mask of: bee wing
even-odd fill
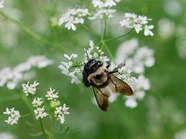
[[[133,92],[130,86],[125,82],[115,76],[111,73],[108,74],[108,75],[110,78],[110,84],[113,83],[111,84],[113,85],[109,85],[112,91],[114,92],[123,94],[128,96],[133,95]]]
[[[108,111],[107,110],[109,104],[108,103],[108,101],[110,94],[109,90],[106,88],[98,88],[94,86],[93,85],[93,89],[95,97],[99,107],[104,111]]]

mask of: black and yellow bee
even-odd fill
[[[110,62],[108,62],[107,67],[103,66],[103,62],[99,60],[91,59],[86,63],[84,64],[83,75],[83,82],[86,87],[92,86],[97,102],[99,106],[103,111],[107,111],[108,105],[108,101],[111,92],[124,94],[125,95],[129,96],[133,94],[133,92],[131,88],[127,83],[116,77],[116,76],[112,74],[119,71],[117,70],[126,64],[123,63],[119,65],[111,71],[107,71],[110,66]]]

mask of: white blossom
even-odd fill
[[[70,10],[66,13],[64,14],[63,14],[59,20],[58,25],[63,25],[61,24],[66,23],[65,25],[65,29],[66,27],[69,31],[71,29],[75,31],[76,29],[75,23],[76,24],[83,24],[84,22],[84,21],[83,17],[89,15],[88,9],[84,8],[83,9],[79,8],[75,8]]]
[[[1,0],[3,1],[0,1],[0,9],[4,7],[3,2],[5,1]]]
[[[106,17],[110,18],[113,17],[113,13],[117,11],[116,10],[110,9],[99,9],[95,14],[94,12],[93,16],[89,17],[89,20],[102,19],[104,19]]]
[[[11,125],[16,124],[17,124],[18,121],[20,117],[20,115],[19,111],[14,109],[15,108],[8,109],[10,108],[6,108],[6,111],[2,113],[8,115],[9,115],[8,119],[4,121],[7,123]]]
[[[34,111],[34,113],[36,117],[36,119],[43,118],[47,116],[48,115],[45,111],[44,105],[43,107],[37,107]]]
[[[134,28],[137,33],[138,33],[142,30],[144,30],[144,35],[146,36],[150,36],[148,35],[152,36],[154,35],[152,31],[149,29],[153,29],[155,27],[152,25],[147,25],[149,20],[152,20],[150,19],[145,16],[137,15],[133,13],[125,13],[124,18],[121,22],[120,20],[120,25],[123,26],[124,26],[128,28]]]
[[[33,94],[31,95],[35,94],[36,90],[36,86],[40,85],[39,84],[39,83],[35,81],[34,84],[30,84],[29,86],[29,82],[26,84],[22,84],[23,90],[26,96],[30,95],[28,94]]]
[[[34,100],[32,102],[33,107],[37,107],[41,106],[43,102],[42,99],[42,98],[37,97],[39,98],[34,98]]]
[[[58,92],[54,93],[55,90],[51,90],[53,89],[51,87],[49,92],[48,90],[46,96],[48,100],[54,100],[55,101],[59,96],[58,97]]]
[[[108,7],[109,8],[115,6],[116,6],[116,2],[119,2],[121,0],[103,0],[105,1],[101,0],[92,0],[92,3],[94,7],[99,8]]]
[[[21,80],[26,80],[24,79],[31,80],[29,79],[33,78],[34,73],[28,71],[33,67],[43,68],[49,65],[53,64],[53,61],[48,59],[44,56],[35,56],[30,58],[24,62],[19,64],[15,67],[14,68],[10,68],[8,67],[1,70],[0,71],[0,87],[4,86],[4,85],[8,86],[6,87],[11,90],[14,89]]]
[[[63,107],[61,106],[55,108],[54,116],[58,118],[56,119],[61,121],[60,122],[62,125],[65,121],[65,114],[69,114],[69,112],[67,110],[70,108],[65,106],[67,105],[65,104],[63,104]]]

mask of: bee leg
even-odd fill
[[[106,68],[108,69],[109,68],[111,64],[110,61],[107,61],[107,65]]]
[[[114,73],[118,72],[118,69],[124,66],[125,66],[125,62],[124,62],[120,64],[115,68],[111,71],[110,72],[110,73]]]

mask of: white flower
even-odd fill
[[[125,101],[125,104],[127,107],[134,108],[137,106],[137,102],[136,101],[133,97],[131,97]]]
[[[41,109],[41,107],[37,107],[34,111],[34,113],[36,117],[36,119],[43,118],[47,116],[48,115],[45,111],[44,105]]]
[[[54,100],[55,101],[58,97],[58,92],[56,93],[53,92],[56,90],[52,90],[52,89],[51,87],[49,92],[48,90],[46,96],[48,100]]]
[[[20,115],[19,111],[14,109],[15,108],[8,109],[10,108],[6,108],[6,111],[2,113],[5,114],[9,115],[8,119],[4,121],[11,125],[16,124],[17,124],[18,121],[20,117]]]
[[[0,9],[4,7],[3,2],[5,1],[1,1],[0,4]]]
[[[63,107],[61,106],[55,108],[55,113],[54,111],[55,118],[56,116],[58,121],[59,119],[62,125],[65,121],[65,116],[63,115],[68,114],[70,113],[66,110],[70,109],[67,107],[66,108],[66,104],[63,104]]]
[[[121,22],[120,20],[120,25],[122,26],[126,26],[128,28],[134,28],[137,33],[138,33],[142,30],[144,29],[144,35],[147,36],[149,35],[152,36],[154,35],[152,31],[149,30],[154,28],[154,26],[153,25],[149,25],[149,27],[147,24],[149,20],[152,20],[150,19],[149,19],[145,16],[138,15],[131,13],[125,13],[124,18]]]
[[[153,25],[147,26],[149,25],[145,25],[144,32],[145,37],[146,36],[151,35],[149,36],[154,36],[153,32],[150,30],[154,28],[154,26]]]
[[[105,1],[101,0],[92,0],[92,3],[94,7],[102,8],[105,7],[109,7],[109,8],[113,6],[116,6],[116,2],[119,2],[121,0],[114,0],[116,1],[112,0],[103,0]]]
[[[102,19],[105,17],[106,17],[110,18],[114,16],[112,15],[115,11],[116,13],[116,10],[110,9],[99,9],[93,16],[89,17],[89,20]]]
[[[84,8],[85,9],[78,8],[74,8],[76,9],[72,9],[68,11],[68,12],[61,16],[61,18],[59,20],[58,25],[63,25],[61,24],[66,23],[65,25],[65,29],[66,27],[69,31],[71,29],[75,31],[76,29],[75,24],[80,24],[78,23],[82,24],[84,23],[84,19],[81,17],[87,16],[89,14],[88,9]]]
[[[33,107],[37,107],[41,106],[42,102],[43,104],[42,98],[34,98],[34,100],[32,102]]]
[[[36,90],[36,86],[40,85],[39,84],[39,83],[35,81],[34,84],[30,84],[29,86],[29,82],[26,84],[22,84],[23,90],[26,95],[27,97],[28,95],[29,94],[33,94],[31,95],[35,94]]]

